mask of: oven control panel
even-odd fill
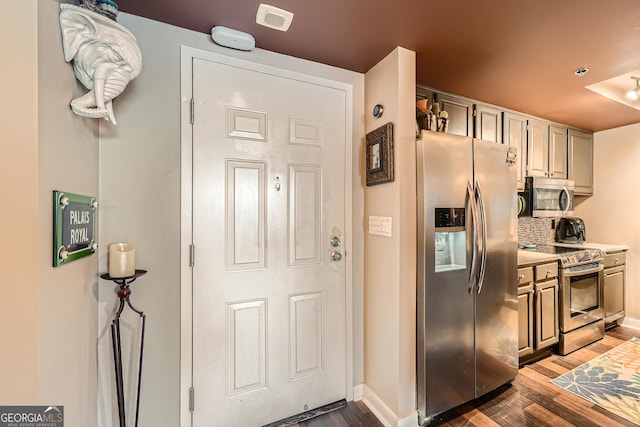
[[[563,266],[572,266],[584,264],[591,262],[601,262],[603,258],[602,252],[598,249],[586,249],[584,250],[580,250],[564,254],[561,257],[561,262]]]

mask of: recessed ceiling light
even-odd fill
[[[589,72],[589,69],[585,67],[582,67],[578,69],[573,73],[578,76],[582,76]]]

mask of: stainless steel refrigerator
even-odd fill
[[[518,369],[517,239],[517,225],[516,152],[514,148],[499,144],[452,135],[423,131],[421,139],[417,142],[418,239],[417,328],[417,403],[420,424],[428,424],[433,416],[485,394],[514,379]]]

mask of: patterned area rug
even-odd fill
[[[636,424],[640,425],[640,339],[633,338],[628,341],[562,375],[550,382],[576,395]]]

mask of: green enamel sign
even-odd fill
[[[54,214],[53,263],[54,267],[69,263],[77,259],[93,254],[97,247],[95,229],[95,216],[97,205],[96,197],[84,196],[66,192],[53,191]]]

